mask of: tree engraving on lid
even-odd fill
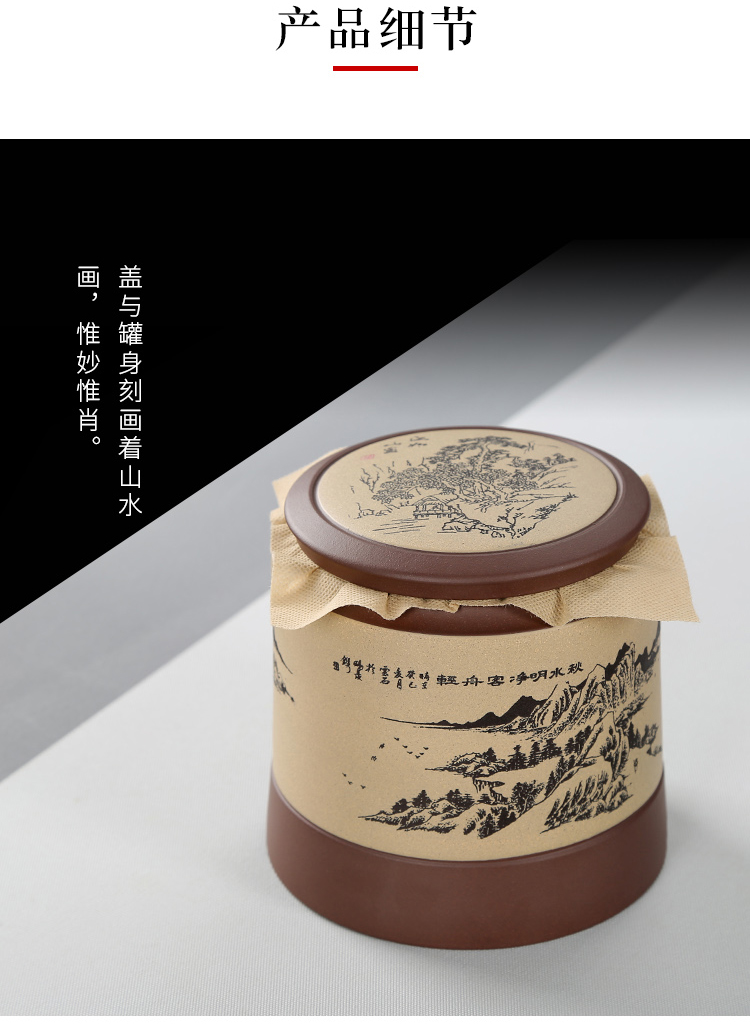
[[[318,498],[325,512],[341,525],[366,538],[422,550],[453,552],[479,552],[503,550],[556,539],[590,524],[609,508],[617,491],[613,475],[597,458],[572,445],[533,434],[490,433],[468,429],[450,429],[376,442],[361,453],[354,450],[332,465],[319,481]]]

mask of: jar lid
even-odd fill
[[[646,487],[633,469],[607,453],[568,438],[509,428],[478,426],[430,428],[374,439],[337,452],[308,468],[292,485],[285,504],[286,521],[306,555],[322,568],[356,585],[412,597],[481,600],[531,594],[579,581],[610,567],[629,550],[649,516],[650,502]]]

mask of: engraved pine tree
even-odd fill
[[[442,521],[442,531],[475,532],[500,537],[521,537],[574,496],[566,474],[575,468],[575,460],[559,452],[540,458],[530,456],[531,444],[496,435],[463,439],[455,444],[445,446],[416,465],[410,464],[400,470],[389,470],[388,477],[372,490],[372,500],[393,510],[412,505],[414,518],[436,517]]]

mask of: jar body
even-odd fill
[[[501,616],[504,608],[472,608],[434,618],[435,632],[410,630],[408,622],[363,621],[334,612],[299,630],[275,630],[274,782],[269,825],[270,855],[279,875],[295,894],[322,914],[355,929],[396,940],[439,947],[499,947],[548,939],[596,923],[631,903],[654,879],[663,861],[665,840],[662,769],[658,622],[618,618],[587,619],[556,628],[508,620],[491,630],[486,610]],[[421,629],[430,628],[430,611],[417,614]]]

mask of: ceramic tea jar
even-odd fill
[[[628,616],[558,618],[561,604],[609,592],[607,574],[632,550],[650,515],[650,496],[644,481],[621,461],[588,445],[547,434],[502,428],[462,427],[412,431],[359,444],[318,461],[295,479],[285,500],[286,533],[305,565],[307,609],[325,596],[330,605],[320,616],[274,629],[274,751],[268,825],[269,856],[280,879],[302,902],[329,919],[369,935],[422,946],[477,949],[513,946],[555,938],[598,923],[628,906],[654,882],[666,854],[666,821],[661,745],[659,620]]]

